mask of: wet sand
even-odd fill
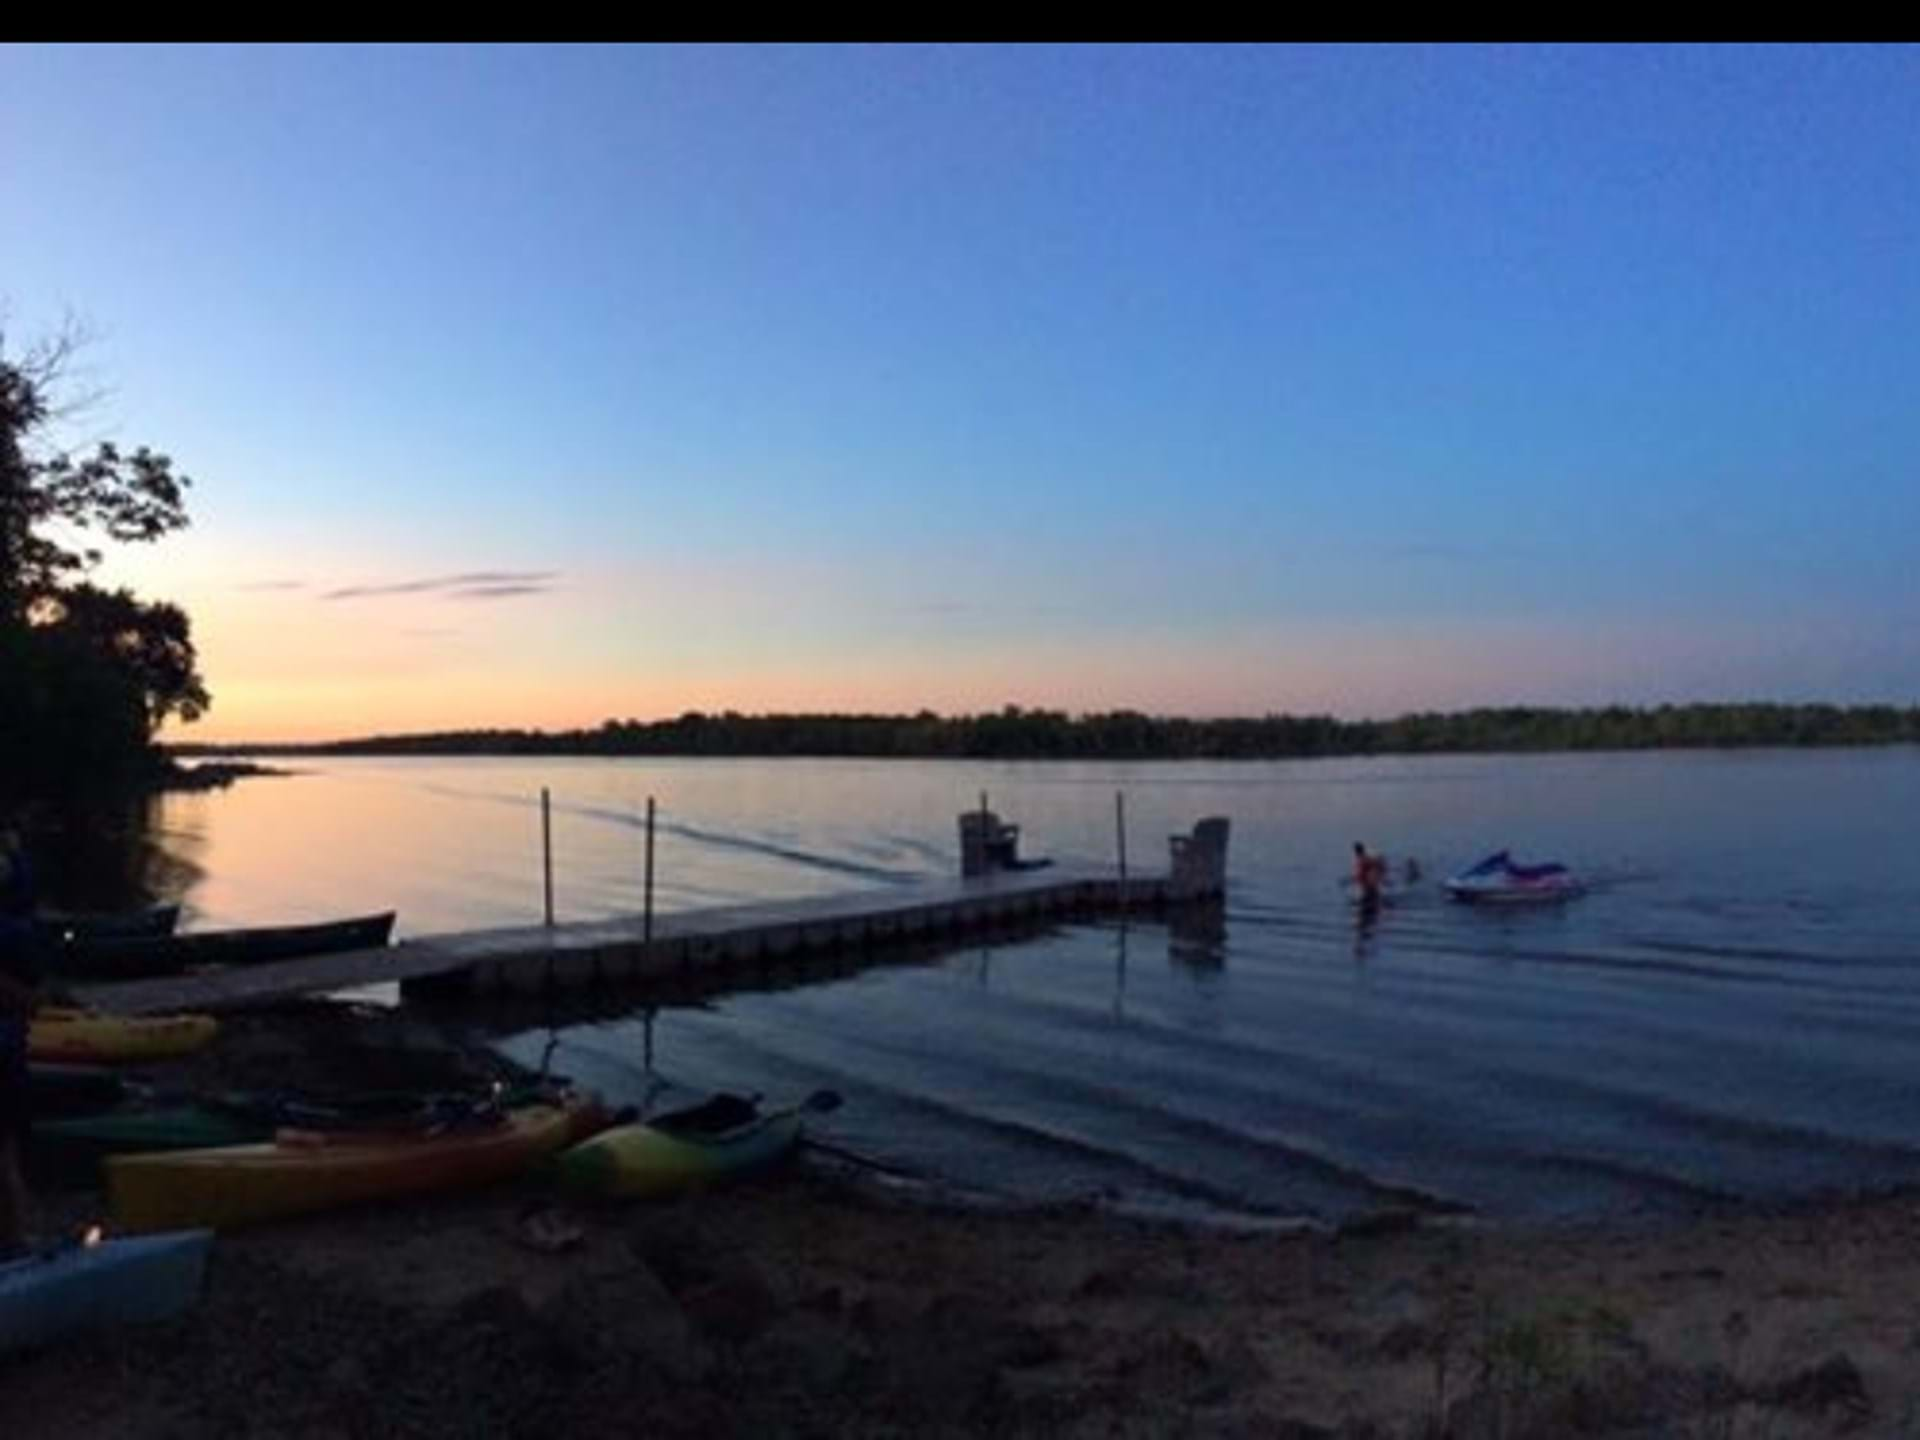
[[[552,1199],[533,1180],[487,1192],[333,1214],[225,1235],[217,1243],[204,1304],[187,1318],[0,1361],[0,1436],[569,1434],[774,1435],[1719,1436],[1920,1435],[1920,1195],[1853,1198],[1658,1225],[1430,1226],[1390,1213],[1340,1231],[1233,1233],[1119,1219],[1091,1209],[965,1210],[818,1154],[763,1182],[672,1203],[568,1210],[580,1242],[558,1253],[534,1245],[526,1215]],[[286,1040],[270,1025],[228,1047],[225,1075],[243,1076]],[[95,1194],[42,1195],[43,1220],[67,1224],[99,1210]],[[429,1044],[395,1069],[420,1073]]]

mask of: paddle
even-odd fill
[[[804,1134],[800,1137],[802,1145],[844,1162],[902,1179],[917,1180],[923,1178],[915,1171],[873,1159],[841,1146]],[[823,1114],[837,1110],[845,1102],[838,1092],[822,1088],[793,1109]]]
[[[806,1148],[818,1151],[835,1159],[897,1178],[917,1181],[923,1178],[918,1172],[867,1157],[853,1151],[816,1138],[810,1135],[802,1135],[801,1144]]]
[[[515,1085],[474,1086],[464,1090],[385,1091],[307,1095],[291,1092],[257,1092],[237,1091],[206,1095],[184,1090],[174,1097],[178,1103],[197,1103],[233,1116],[285,1128],[343,1134],[440,1133],[452,1128],[501,1123],[507,1111],[552,1098],[554,1088],[536,1081]]]

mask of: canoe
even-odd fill
[[[113,1107],[127,1098],[131,1086],[122,1072],[106,1066],[34,1062],[28,1065],[28,1114],[37,1117],[57,1117],[93,1113]]]
[[[127,938],[151,938],[171,935],[176,928],[181,907],[176,903],[130,912],[43,912],[33,918],[36,931],[45,942],[57,944]]]
[[[101,980],[142,978],[173,974],[205,965],[256,964],[352,950],[382,948],[388,944],[396,916],[390,911],[333,921],[289,926],[244,928],[147,937],[76,937],[57,947],[48,967],[64,977]]]
[[[802,1139],[806,1109],[832,1107],[814,1102],[762,1114],[751,1102],[722,1095],[693,1110],[610,1128],[562,1153],[557,1163],[557,1179],[563,1187],[579,1195],[658,1198],[741,1178],[769,1169],[793,1152]]]
[[[30,1060],[92,1064],[137,1063],[177,1057],[197,1051],[211,1042],[218,1030],[218,1022],[209,1015],[185,1015],[126,1017],[66,1009],[42,1008],[31,1021],[28,1037],[28,1053]]]
[[[1535,865],[1521,865],[1512,861],[1507,851],[1503,850],[1487,857],[1471,868],[1447,879],[1443,887],[1450,898],[1464,903],[1500,905],[1556,903],[1578,896],[1586,888],[1564,865],[1554,862]]]
[[[136,1233],[198,1225],[222,1229],[358,1203],[505,1180],[606,1123],[595,1099],[573,1093],[555,1104],[538,1104],[501,1114],[492,1124],[429,1136],[401,1135],[370,1140],[335,1134],[315,1144],[309,1132],[283,1132],[273,1141],[249,1145],[110,1157],[104,1165],[112,1214],[119,1227]]]
[[[106,1239],[92,1245],[77,1245],[0,1265],[0,1353],[46,1343],[85,1329],[166,1319],[192,1306],[200,1296],[212,1232],[203,1229],[144,1237]]]

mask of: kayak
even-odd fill
[[[1564,865],[1554,862],[1535,865],[1518,865],[1510,859],[1509,852],[1502,850],[1444,881],[1444,888],[1450,897],[1464,903],[1497,904],[1534,904],[1564,901],[1582,893],[1585,887]]]
[[[276,1128],[268,1121],[192,1102],[182,1104],[115,1109],[98,1114],[34,1122],[27,1136],[26,1158],[36,1175],[94,1180],[101,1164],[109,1155],[197,1149],[255,1143],[271,1139]]]
[[[164,1016],[125,1017],[71,1009],[43,1008],[34,1015],[29,1028],[28,1053],[31,1060],[96,1064],[133,1063],[173,1058],[201,1050],[214,1039],[219,1024],[212,1016],[183,1014]]]
[[[128,1097],[130,1086],[123,1072],[105,1066],[33,1062],[28,1065],[28,1111],[30,1115],[54,1117],[90,1113],[112,1108]]]
[[[49,966],[64,977],[102,980],[146,978],[179,973],[198,966],[255,964],[363,949],[378,949],[387,946],[397,915],[390,911],[332,921],[299,925],[138,936],[75,936],[59,947]]]
[[[659,1198],[763,1172],[791,1154],[803,1137],[804,1111],[833,1108],[838,1096],[829,1104],[817,1097],[802,1105],[762,1114],[752,1102],[723,1094],[693,1109],[609,1129],[561,1154],[557,1163],[557,1179],[564,1188],[581,1195]]]
[[[212,1232],[203,1229],[142,1237],[107,1239],[0,1264],[0,1353],[45,1343],[76,1331],[133,1322],[148,1322],[168,1318],[192,1306],[200,1296]]]
[[[191,1225],[222,1229],[356,1203],[505,1180],[540,1159],[593,1132],[606,1122],[594,1098],[571,1092],[556,1103],[531,1105],[433,1134],[382,1134],[376,1137],[305,1130],[280,1130],[273,1140],[254,1144],[109,1157],[104,1165],[112,1214],[122,1228],[139,1233]]]
[[[111,1109],[59,1119],[35,1120],[28,1135],[28,1157],[39,1174],[96,1178],[101,1164],[109,1155],[204,1149],[266,1143],[285,1131],[307,1145],[414,1137],[421,1138],[485,1104],[513,1108],[552,1099],[551,1087],[531,1084],[501,1089],[496,1097],[418,1092],[367,1092],[356,1095],[322,1096],[237,1092],[202,1097],[140,1098]]]

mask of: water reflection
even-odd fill
[[[480,1033],[491,1035],[524,1034],[627,1021],[651,1022],[661,1010],[708,1010],[731,997],[803,990],[875,971],[927,969],[950,966],[969,975],[980,989],[992,989],[997,959],[1009,948],[1057,938],[1066,932],[1056,921],[1019,918],[963,938],[927,938],[900,941],[878,949],[853,948],[781,955],[750,962],[661,974],[650,979],[588,984],[526,995],[503,992],[471,997],[457,991],[438,996],[425,991],[408,1002],[426,1011],[464,1018]]]
[[[658,852],[659,909],[887,887],[885,872],[952,875],[954,816],[981,788],[1061,863],[1110,863],[1115,784],[1126,784],[1132,823],[1173,834],[1233,795],[1232,922],[1203,911],[1172,917],[1162,964],[1157,919],[1035,928],[1029,942],[971,936],[878,965],[858,956],[779,962],[720,983],[759,989],[713,1001],[698,983],[566,995],[564,1006],[523,1005],[509,1047],[529,1064],[556,1035],[552,1066],[636,1104],[654,1083],[799,1096],[827,1084],[850,1098],[835,1133],[874,1154],[1038,1197],[1116,1185],[1149,1201],[1343,1214],[1409,1186],[1495,1211],[1552,1215],[1685,1206],[1702,1192],[1792,1195],[1814,1187],[1919,1179],[1920,901],[1910,859],[1920,845],[1920,752],[1490,757],[1225,766],[991,765],[985,763],[370,761],[165,802],[166,839],[205,867],[190,897],[196,927],[313,918],[393,904],[408,935],[539,919],[538,789],[553,786],[556,905],[562,921],[637,910],[645,864],[632,813],[654,792],[671,805]],[[1435,880],[1499,846],[1563,857],[1597,882],[1576,906],[1488,915],[1444,902]],[[1334,887],[1352,834],[1384,835],[1423,866],[1385,910],[1357,911]]]
[[[1384,902],[1377,896],[1357,898],[1353,903],[1354,915],[1353,955],[1355,960],[1363,963],[1370,958],[1375,942],[1375,936],[1384,907]]]
[[[1170,962],[1189,971],[1214,972],[1225,967],[1227,937],[1224,900],[1218,900],[1193,905],[1170,911],[1168,917],[1168,953]]]
[[[136,910],[152,904],[178,900],[204,878],[204,846],[195,835],[168,832],[161,824],[163,796],[143,796],[113,810],[56,811],[38,818],[28,836],[42,890],[42,902],[50,909],[112,912]]]

